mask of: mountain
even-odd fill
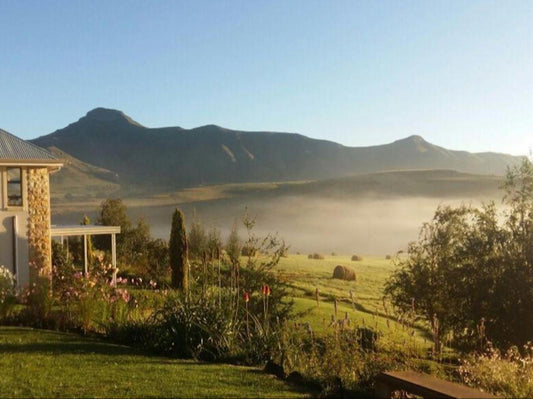
[[[116,174],[108,170],[88,164],[73,157],[56,147],[49,147],[48,150],[57,157],[64,161],[63,167],[57,172],[51,174],[51,195],[53,200],[64,198],[68,200],[75,198],[100,197],[106,197],[110,194],[120,189]]]
[[[365,147],[348,147],[329,141],[312,139],[299,134],[267,132],[249,132],[226,129],[215,125],[208,125],[192,129],[184,129],[179,127],[147,128],[118,110],[96,108],[74,123],[31,142],[43,147],[56,147],[85,162],[117,173],[123,185],[141,186],[167,189],[211,184],[253,182],[330,179],[363,173],[370,173],[391,170],[420,169],[453,169],[461,172],[481,174],[503,174],[507,166],[517,164],[521,158],[504,154],[492,153],[472,153],[448,150],[427,142],[420,136],[413,136],[384,145]]]

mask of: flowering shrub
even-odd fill
[[[459,369],[460,376],[466,384],[488,391],[503,397],[533,397],[533,344],[526,344],[523,349],[522,354],[516,346],[511,347],[507,352],[502,353],[498,350],[491,347],[483,354],[464,360]]]
[[[104,330],[109,323],[115,323],[128,319],[132,310],[138,305],[124,284],[122,279],[118,280],[116,286],[113,282],[114,268],[109,264],[105,263],[103,257],[97,258],[91,267],[86,277],[69,260],[66,254],[62,252],[61,248],[55,247],[53,271],[54,295],[60,308],[59,317],[60,325],[67,328],[80,328],[85,332],[90,330],[100,332]]]
[[[6,268],[4,266],[0,266],[0,317],[2,318],[8,316],[11,312],[16,302],[15,299],[15,278],[11,272]]]

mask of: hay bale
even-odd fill
[[[363,258],[357,255],[352,255],[351,260],[352,261],[361,261],[362,259]]]
[[[308,254],[308,259],[322,260],[325,259],[324,255],[318,253]]]
[[[333,273],[333,278],[349,281],[354,281],[356,280],[356,276],[355,271],[352,270],[347,267],[339,265],[337,265],[334,270]]]

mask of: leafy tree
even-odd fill
[[[127,252],[127,248],[124,244],[128,237],[131,227],[131,222],[127,213],[127,209],[122,200],[120,199],[105,199],[100,205],[97,211],[97,224],[107,226],[121,226],[121,234],[117,234],[117,253],[118,257],[122,257]],[[98,236],[95,239],[95,244],[101,249],[109,249],[110,243],[108,237]]]
[[[525,343],[533,339],[533,318],[530,313],[533,305],[533,166],[529,160],[524,160],[521,166],[509,170],[504,186],[506,193],[504,199],[507,209],[499,213],[493,202],[478,209],[462,206],[457,208],[439,207],[432,221],[423,225],[418,242],[410,243],[407,258],[396,258],[395,262],[398,268],[386,284],[385,291],[397,308],[405,312],[415,312],[429,322],[439,338],[452,330],[458,342],[469,347],[481,346],[487,338],[501,346]]]
[[[169,244],[169,257],[171,272],[171,284],[173,288],[188,290],[188,275],[189,271],[188,258],[188,246],[183,213],[178,209],[176,208],[173,215],[172,220],[171,232]]]

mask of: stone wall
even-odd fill
[[[31,284],[37,282],[40,278],[51,279],[51,225],[50,202],[49,179],[49,173],[47,168],[34,168],[30,167],[27,171],[27,196],[28,218],[28,236],[30,279]]]

